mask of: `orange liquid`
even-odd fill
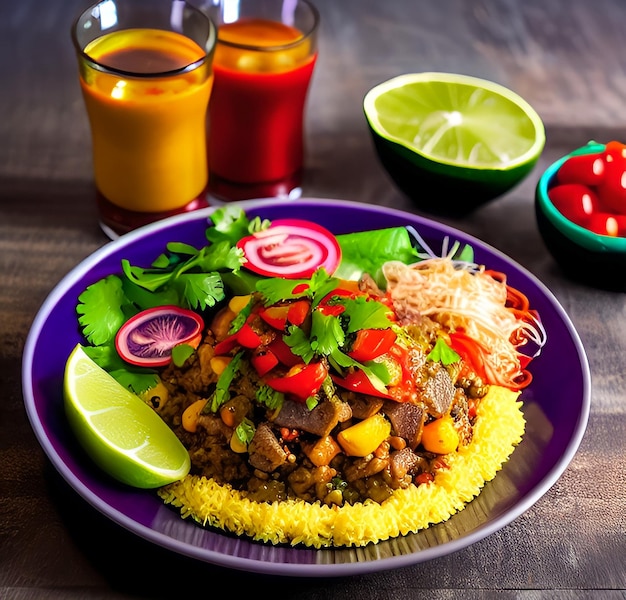
[[[208,176],[205,123],[212,82],[212,72],[208,61],[190,72],[164,77],[155,74],[182,68],[204,57],[205,51],[189,38],[173,32],[147,29],[134,29],[110,33],[95,40],[85,49],[85,53],[102,65],[138,74],[154,75],[142,77],[123,76],[93,69],[83,60],[80,81],[91,125],[95,182],[99,192],[112,203],[127,210],[141,212],[160,212],[178,209],[200,195],[206,187]]]
[[[303,161],[303,120],[306,97],[316,58],[316,54],[309,38],[305,38],[301,31],[284,24],[260,19],[244,19],[220,26],[213,65],[216,78],[210,104],[210,118],[209,155],[214,189],[219,196],[218,187],[231,184],[248,186],[241,192],[249,197],[272,195],[272,187],[266,186],[268,181],[284,194],[283,182],[288,181],[290,186],[297,186]],[[257,46],[258,50],[231,46],[227,43]],[[286,49],[273,47],[289,45]]]

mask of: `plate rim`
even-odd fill
[[[366,561],[330,563],[316,563],[267,562],[254,558],[235,556],[210,549],[194,546],[139,523],[108,503],[71,472],[49,440],[36,409],[32,383],[32,368],[39,335],[55,306],[69,287],[109,255],[154,233],[183,223],[206,219],[218,206],[213,206],[173,217],[145,226],[106,243],[86,257],[66,273],[47,295],[34,317],[24,345],[22,361],[22,392],[27,415],[37,440],[57,471],[75,492],[102,514],[123,528],[148,541],[175,552],[201,561],[238,570],[272,575],[314,577],[333,577],[369,573],[412,565],[450,554],[478,542],[506,526],[528,510],[556,483],[573,459],[583,439],[589,418],[591,399],[591,376],[589,363],[582,341],[568,314],[550,289],[530,271],[496,248],[474,236],[446,224],[399,209],[354,201],[328,198],[304,197],[295,200],[260,199],[237,202],[243,210],[273,207],[286,204],[342,206],[346,208],[407,218],[438,230],[442,235],[461,236],[490,253],[499,257],[527,277],[545,297],[557,313],[566,329],[577,352],[583,382],[581,410],[570,438],[564,450],[554,464],[529,492],[509,509],[489,522],[458,538],[415,552]],[[303,551],[314,551],[308,547]]]

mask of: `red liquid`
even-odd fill
[[[264,62],[263,72],[234,69],[232,51],[228,61],[220,61],[218,52],[214,61],[214,83],[209,108],[209,154],[211,189],[219,196],[222,189],[227,200],[286,194],[299,185],[304,155],[304,111],[307,93],[317,54],[307,54],[306,50],[298,52],[303,55],[296,66],[279,72],[266,69],[282,68],[280,51],[276,51],[274,60]],[[230,183],[239,188],[239,197],[236,190],[227,192]],[[289,57],[289,50],[281,55]]]

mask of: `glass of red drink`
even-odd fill
[[[145,224],[175,214],[207,206],[206,194],[208,181],[206,119],[213,79],[212,60],[216,39],[216,27],[205,12],[183,0],[102,0],[79,15],[72,28],[72,36],[78,60],[80,85],[90,123],[96,196],[101,227],[112,238]]]
[[[209,200],[227,201],[271,197],[299,197],[304,157],[304,124],[306,99],[317,55],[318,10],[307,0],[215,0],[208,13],[218,27],[218,38],[213,62],[214,82],[209,108]]]

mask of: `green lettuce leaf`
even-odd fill
[[[335,277],[352,280],[358,280],[364,273],[368,273],[381,289],[385,289],[386,283],[382,273],[382,266],[386,261],[397,260],[408,264],[419,261],[417,251],[413,246],[409,233],[405,227],[393,227],[377,230],[344,234],[336,236],[342,251],[342,258],[338,270],[334,273]]]

